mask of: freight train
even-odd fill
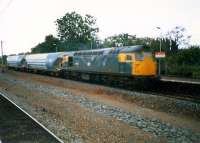
[[[153,57],[151,52],[144,52],[144,46],[140,45],[135,46],[119,47],[112,48],[108,48],[91,50],[85,50],[69,52],[46,53],[42,54],[13,55],[7,57],[7,64],[9,69],[13,69],[26,71],[39,72],[43,72],[52,74],[57,75],[61,75],[65,77],[70,78],[89,80],[95,80],[109,82],[107,81],[129,82],[131,83],[136,80],[141,79],[153,79],[153,80],[158,78],[157,73],[157,66],[156,62]]]

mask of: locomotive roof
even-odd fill
[[[121,53],[129,53],[143,50],[143,45],[135,45],[137,46],[132,46],[120,47],[106,48],[100,49],[90,50],[86,50],[78,51],[74,52],[75,55],[79,55],[90,54],[101,54],[116,53],[114,54]]]

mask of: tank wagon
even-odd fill
[[[63,52],[59,52],[57,53],[50,53],[38,54],[34,54],[26,55],[25,59],[26,61],[26,69],[31,70],[37,71],[41,71],[58,72],[61,68],[62,56]]]
[[[116,80],[120,81],[124,80],[129,81],[127,80],[134,79],[149,78],[153,79],[157,78],[157,66],[151,53],[149,52],[144,52],[143,46],[138,45],[138,46],[119,47],[115,48],[109,48],[94,50],[86,50],[74,52],[73,55],[69,56],[67,55],[63,55],[63,57],[64,61],[62,66],[62,70],[65,74],[67,76],[78,78],[93,80],[98,79],[107,80]]]
[[[63,52],[60,52],[56,53],[52,53],[36,54],[20,55],[8,56],[7,58],[8,66],[9,68],[13,68],[18,70],[33,71],[37,72],[38,71],[46,72],[50,72],[58,74],[59,70],[61,69],[62,63],[62,54],[64,54]]]
[[[25,55],[24,54],[22,55],[12,55],[7,57],[7,62],[8,68],[19,69],[24,68],[26,66],[25,59]]]

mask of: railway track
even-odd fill
[[[179,99],[181,100],[185,100],[197,103],[200,103],[200,84],[187,83],[181,82],[163,81],[159,81],[159,82],[155,84],[155,86],[147,90],[144,91],[147,92],[151,92],[157,95],[167,96],[167,97]]]
[[[150,94],[167,97],[181,100],[190,101],[196,103],[200,103],[200,84],[184,83],[177,82],[163,81],[159,81],[155,83],[147,88],[148,87],[138,86],[133,86],[127,85],[127,86],[109,85],[113,87],[114,86],[117,88],[123,89],[131,91],[143,92],[144,93]]]
[[[157,95],[172,98],[189,101],[196,103],[200,103],[200,84],[198,84],[190,82],[185,82],[167,81],[161,81],[163,80],[156,81],[140,82],[136,83],[132,82],[131,83],[121,82],[109,81],[105,81],[85,80],[73,78],[68,78],[66,79],[90,83],[108,86],[129,91],[134,91]]]
[[[59,78],[78,81],[81,82],[86,82],[92,84],[104,85],[107,86],[125,90],[132,91],[142,92],[144,93],[157,95],[172,98],[189,101],[196,103],[200,103],[200,84],[191,83],[187,82],[165,81],[162,81],[162,80],[151,83],[152,82],[146,83],[147,82],[143,83],[144,82],[137,84],[132,84],[124,82],[113,82],[112,80],[102,81],[91,79],[93,80],[86,80],[78,78],[58,76],[55,77]],[[46,76],[53,76],[51,75],[43,73],[39,74],[41,75]],[[28,73],[31,74],[36,74],[34,73]]]
[[[0,93],[0,143],[27,143],[63,143],[63,141],[62,141],[46,128],[35,119],[32,117],[26,112],[18,106],[12,101],[7,97],[4,94]]]
[[[130,84],[114,82],[110,81],[110,82],[88,81],[82,80],[78,80],[80,81],[97,84],[104,85],[111,87],[122,89],[130,91],[135,91],[151,94],[173,98],[182,100],[189,101],[196,103],[200,103],[200,84],[191,83],[187,82],[183,82],[167,81],[158,81],[151,83],[152,82],[148,83]],[[72,80],[76,80],[78,79],[74,79]]]

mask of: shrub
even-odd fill
[[[167,66],[166,73],[169,75],[171,75],[184,77],[195,78],[199,78],[200,80],[200,48],[198,47],[192,47],[188,49],[181,49],[177,52],[176,53],[172,53],[169,55],[167,55],[167,57],[165,60]]]

